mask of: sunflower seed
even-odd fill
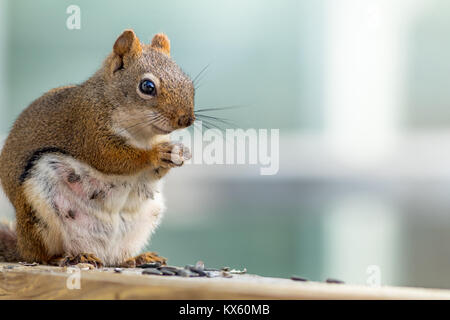
[[[309,281],[305,278],[304,278],[297,276],[293,275],[291,278],[291,280],[298,281],[302,281],[304,282]]]
[[[145,268],[143,269],[150,268],[157,268],[161,266],[162,265],[158,262],[153,262],[155,263],[147,263],[137,266],[139,268]]]
[[[36,266],[39,264],[35,262],[31,263],[24,262],[20,262],[18,263],[24,266],[32,266],[30,267]]]
[[[194,272],[190,272],[189,275],[189,277],[200,277],[200,275],[198,273]]]
[[[326,278],[326,283],[340,284],[344,284],[344,281],[338,280],[339,279],[328,278],[327,280]]]
[[[159,270],[163,273],[161,274],[168,276],[173,276],[177,274],[173,271],[172,271],[165,269],[163,269]]]
[[[142,271],[142,274],[155,275],[162,275],[164,274],[160,271],[154,268],[147,268]]]
[[[199,276],[203,277],[207,275],[206,272],[201,269],[199,269],[195,267],[190,267],[192,268],[187,269],[193,272],[198,274]]]
[[[214,268],[204,268],[204,271],[213,271],[218,272],[222,270],[215,268]]]
[[[245,268],[242,270],[233,269],[228,272],[231,274],[243,274],[247,273],[247,269]]]
[[[205,268],[204,262],[203,261],[199,261],[195,264],[195,268],[200,270],[204,270]]]
[[[221,276],[221,272],[219,271],[204,271],[206,272],[206,276],[209,278],[219,277]]]
[[[162,266],[157,269],[163,271],[165,270],[170,271],[175,273],[179,270],[181,269],[181,268],[173,266]]]
[[[183,277],[193,277],[198,276],[198,274],[190,271],[191,270],[185,269],[180,269],[176,271],[175,270],[176,275]]]

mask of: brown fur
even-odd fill
[[[167,37],[160,35],[155,36],[154,45],[142,44],[132,30],[127,30],[116,40],[112,52],[106,59],[102,67],[89,79],[82,84],[53,89],[34,101],[17,119],[6,141],[0,157],[0,176],[2,185],[6,194],[16,209],[17,225],[17,251],[23,260],[44,262],[50,259],[42,243],[40,233],[43,229],[33,216],[33,210],[25,197],[20,179],[26,165],[35,151],[44,148],[59,148],[75,158],[106,174],[128,175],[153,166],[157,171],[161,160],[158,146],[148,149],[140,149],[129,144],[112,130],[113,114],[120,114],[119,120],[130,120],[132,115],[139,114],[150,108],[155,108],[169,119],[171,127],[175,130],[191,124],[194,118],[193,111],[194,89],[191,81],[169,57],[170,46]],[[155,99],[143,100],[136,91],[140,75],[150,71],[160,82]],[[14,233],[1,227],[0,236],[0,259],[12,259],[11,252],[16,252]],[[189,121],[179,121],[183,118],[189,117]],[[16,253],[15,260],[20,257]]]
[[[17,236],[14,230],[5,224],[0,224],[0,262],[14,262],[19,258],[17,250]]]

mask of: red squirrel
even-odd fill
[[[151,252],[139,254],[160,222],[164,207],[161,191],[161,179],[170,169],[181,165],[190,158],[190,151],[182,145],[169,142],[169,132],[187,127],[194,123],[194,87],[192,81],[170,57],[170,41],[164,33],[155,35],[150,44],[142,44],[132,30],[125,30],[115,41],[113,49],[97,72],[84,83],[52,89],[34,101],[20,114],[9,134],[0,156],[0,176],[3,189],[16,210],[16,231],[4,225],[0,226],[0,261],[23,261],[64,266],[86,262],[95,266],[133,266],[150,262],[165,263],[166,259]]]

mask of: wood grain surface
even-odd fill
[[[70,273],[73,269],[44,266],[25,266],[17,264],[0,263],[0,299],[450,299],[450,290],[414,288],[356,286],[344,284],[332,284],[312,282],[299,282],[286,279],[261,277],[253,275],[235,275],[231,278],[188,278],[152,275],[142,275],[140,269],[127,269],[120,273],[115,273],[113,269],[93,270],[81,270]],[[76,289],[78,282],[81,288]]]

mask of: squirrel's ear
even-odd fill
[[[169,56],[170,56],[170,41],[166,35],[162,33],[159,33],[154,36],[151,43],[151,47]]]
[[[119,56],[122,57],[126,55],[134,55],[139,56],[142,52],[142,48],[139,40],[132,29],[127,29],[119,36],[115,43],[113,48],[115,53]]]
[[[126,66],[129,59],[135,58],[139,57],[142,53],[142,49],[141,44],[138,38],[135,34],[133,30],[127,29],[118,37],[114,44],[113,48],[114,56],[115,56],[113,68],[115,72],[117,69],[121,69],[124,65]]]

